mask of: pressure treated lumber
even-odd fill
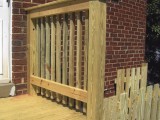
[[[26,95],[22,95],[22,96],[11,97],[7,98],[1,98],[0,101],[0,114],[1,112],[0,119],[3,120],[86,120],[86,116],[79,112],[77,112],[66,107],[64,107],[60,104],[57,104],[57,103],[42,97]]]
[[[65,14],[63,16],[63,60],[62,65],[63,63],[62,67],[63,65],[62,70],[62,83],[66,85],[67,85],[68,73],[67,75],[68,62],[67,58],[68,50],[67,48],[68,44],[68,16],[69,15]],[[62,103],[66,105],[67,103],[67,97],[65,96],[63,96],[62,101]]]
[[[153,90],[153,95],[151,107],[151,120],[157,120],[157,115],[158,101],[159,88],[159,84],[155,84]]]
[[[30,27],[29,26],[29,30],[28,43],[30,44],[29,57],[29,61],[28,59],[29,64],[30,65],[28,65],[30,69],[29,72],[29,76],[34,74],[34,61],[35,59],[34,54],[35,50],[34,52],[35,48],[34,50],[35,35],[36,35],[35,32],[35,21],[30,19],[30,15],[29,14],[27,20],[28,18],[28,23]],[[30,84],[30,81],[29,84],[29,93],[32,95],[36,95],[36,87]]]
[[[45,30],[46,34],[45,32],[46,36],[46,47],[45,60],[46,58],[45,67],[45,75],[46,79],[50,79],[50,73],[51,59],[51,55],[50,57],[51,53],[51,48],[50,44],[51,46],[50,35],[50,24],[49,17],[45,17],[46,31]],[[51,94],[47,89],[45,93],[46,97],[50,97],[50,93]]]
[[[87,90],[88,86],[87,87],[88,83],[87,84],[88,80],[88,52],[89,38],[89,11],[87,11],[89,10],[85,11],[85,28],[84,43],[84,90]],[[87,111],[87,104],[85,103],[83,103],[83,112],[86,113]]]
[[[147,76],[148,64],[147,63],[143,63],[141,69],[142,69],[142,73],[140,74],[142,74],[141,87],[142,87],[146,88],[147,84]]]
[[[31,66],[32,62],[32,46],[29,45],[32,44],[32,40],[31,39],[33,35],[31,33],[34,27],[33,22],[30,18],[30,16],[28,13],[27,18],[27,27],[28,25],[27,30],[27,34],[28,32],[27,37],[27,46],[28,44],[27,49],[28,47],[27,54],[27,67],[28,69],[27,76],[29,79],[31,74],[32,76],[32,64]],[[29,80],[27,85],[28,93],[33,95],[34,94],[35,95],[36,94],[34,86],[33,87],[30,83],[30,80]]]
[[[127,94],[126,93],[122,93],[120,96],[120,107],[119,105],[120,110],[119,113],[116,114],[120,114],[119,117],[120,115],[120,120],[127,120],[128,116],[127,115],[128,111],[127,104]]]
[[[54,80],[56,79],[55,75],[56,77],[55,73],[56,74],[55,70],[56,71],[55,65],[56,67],[56,60],[55,62],[56,56],[55,58],[56,54],[56,27],[55,20],[55,16],[52,16],[51,19],[51,79]]]
[[[50,68],[51,64],[51,55],[50,57],[51,53],[51,46],[50,33],[51,35],[50,30],[50,22],[49,17],[47,17],[45,18],[46,30],[46,56],[45,54],[46,59],[45,66],[46,64],[45,69],[46,79],[50,79],[50,69],[47,68]]]
[[[77,100],[81,101],[86,103],[88,98],[87,97],[87,91],[77,88],[66,85],[49,80],[41,78],[35,76],[31,76],[31,84],[41,87],[54,92],[64,95]]]
[[[96,0],[89,2],[89,45],[89,49],[88,68],[88,93],[87,112],[87,120],[102,120],[103,108],[104,88],[105,64],[105,60],[106,40],[106,3],[105,1],[103,2]]]
[[[36,19],[36,43],[35,41],[36,45],[36,54],[35,52],[36,56],[35,54],[36,59],[36,63],[34,64],[36,64],[35,75],[40,77],[41,70],[40,65],[41,67],[40,62],[40,44],[41,38],[40,35],[41,35],[40,31],[41,33],[40,29],[40,25],[39,22],[40,24],[39,19]]]
[[[75,32],[74,16],[73,14],[72,14],[70,14],[70,32],[69,47],[69,86],[74,86],[74,46]],[[69,99],[69,106],[72,107],[74,106],[74,100],[70,98]]]
[[[88,8],[88,2],[85,3],[73,4],[71,4],[66,6],[56,7],[53,9],[53,8],[54,6],[51,7],[52,9],[47,8],[45,9],[40,9],[36,11],[36,9],[34,12],[30,12],[31,19],[32,18],[37,18],[45,16],[56,15],[60,14],[69,13],[77,11],[77,12],[80,11],[87,10]]]
[[[45,29],[44,18],[41,18],[41,77],[44,78],[45,78],[45,49],[46,51],[45,44],[46,43],[45,36]],[[44,95],[45,93],[45,91],[42,87],[41,91],[41,95]]]
[[[158,99],[157,112],[157,120],[160,120],[160,98]]]
[[[44,8],[42,9],[46,8],[49,8],[51,6],[57,6],[58,7],[67,6],[71,4],[76,4],[90,1],[88,0],[58,0],[44,4],[42,4],[35,6],[27,8],[24,9],[27,11],[31,11],[38,10]]]
[[[124,74],[125,76],[125,70],[123,69],[119,70],[117,72],[116,87],[116,95],[119,95],[124,92],[124,83],[125,79]]]
[[[56,82],[61,83],[61,28],[60,21],[60,17],[61,16],[57,15],[56,26]],[[62,96],[58,94],[57,95],[57,102],[60,102],[62,100]]]
[[[119,106],[118,96],[111,96],[113,97],[105,98],[104,97],[103,108],[103,119],[101,120],[117,120],[117,119],[119,115],[118,111],[119,113],[118,109],[119,111],[119,107],[118,104]]]
[[[36,32],[36,36],[35,45],[36,50],[35,51],[35,72],[34,73],[35,75],[40,77],[40,71],[41,73],[40,69],[41,71],[40,66],[41,66],[40,63],[40,39],[41,41],[40,36],[40,30],[39,19],[36,19],[36,30],[35,28]],[[38,93],[40,93],[40,89],[38,86],[36,89],[37,94]]]
[[[153,90],[153,86],[148,86],[147,89],[146,94],[145,98],[146,96],[145,103],[145,108],[144,115],[145,113],[144,117],[144,120],[150,120],[151,114],[151,108],[152,98]]]
[[[125,91],[129,97],[129,92],[131,84],[130,73],[131,73],[131,69],[129,68],[127,68],[126,71],[126,87]]]
[[[82,20],[81,13],[79,12],[75,15],[77,15],[77,57],[76,68],[77,66],[76,71],[76,86],[77,88],[81,88],[82,86]],[[76,102],[76,109],[80,109],[81,107],[81,102],[77,101]]]
[[[56,80],[56,66],[55,68],[56,64],[56,29],[55,16],[51,16],[51,80]],[[54,99],[56,96],[54,92],[52,92],[51,95],[51,99]]]

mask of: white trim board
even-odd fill
[[[0,35],[1,33],[0,37],[0,41],[1,39],[0,44],[0,83],[4,83],[4,81],[6,81],[5,83],[9,83],[7,82],[11,80],[11,57],[10,59],[11,55],[11,32],[12,26],[10,26],[12,21],[11,16],[11,12],[12,14],[11,9],[12,11],[11,6],[12,5],[11,3],[9,7],[8,4],[9,3],[5,0],[0,0],[0,2],[3,2],[3,6],[0,7],[1,14],[0,15]]]

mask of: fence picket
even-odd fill
[[[128,116],[127,114],[128,110],[127,103],[127,94],[126,93],[122,93],[120,96],[120,120],[127,120]]]
[[[134,87],[135,85],[135,90],[138,90],[136,91],[140,90],[139,83],[140,85],[140,67],[139,67],[137,68],[136,69],[135,79],[135,83]]]
[[[103,120],[117,120],[118,118],[118,112],[119,114],[118,110],[119,108],[118,104],[119,106],[118,101],[118,97],[116,96],[112,96],[114,97],[106,98],[104,100],[104,107]]]
[[[147,63],[143,63],[141,69],[141,87],[145,88],[146,90],[147,84],[147,73],[148,67]]]
[[[151,105],[152,101],[153,87],[152,86],[148,86],[146,91],[145,102],[145,107],[144,116],[144,120],[150,120],[151,112]]]
[[[159,90],[159,84],[155,84],[153,90],[153,95],[151,107],[151,120],[156,120],[157,118],[156,119],[157,115],[157,111],[158,101],[158,96],[159,92],[158,94]]]
[[[131,70],[132,69],[128,68],[126,70],[126,90],[125,91],[129,97],[129,93],[131,84],[131,78],[130,80],[131,76],[130,78]]]
[[[158,100],[158,105],[157,108],[158,106],[157,111],[157,120],[160,120],[160,97]]]
[[[129,102],[130,100],[129,114],[129,119],[133,119],[137,116],[136,115],[134,111],[135,108],[136,110],[136,105],[135,101],[136,103],[135,98],[136,94],[134,86],[135,84],[134,85],[135,81],[135,68],[132,68],[131,71],[131,84],[130,91],[130,95]]]
[[[145,108],[144,110],[145,106],[145,92],[146,92],[144,88],[141,88],[140,91],[140,96],[139,94],[140,99],[139,103],[140,101],[140,104],[138,104],[139,110],[139,120],[143,120],[144,118],[144,112]]]
[[[123,70],[118,70],[117,73],[116,88],[116,94],[119,95],[122,93],[122,89],[123,83],[122,85],[123,82],[121,78],[122,78]]]

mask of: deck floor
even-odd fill
[[[23,95],[24,96],[19,96],[11,98],[0,98],[0,120],[86,120],[86,116],[79,112],[77,112],[61,105],[51,101],[52,100],[48,100],[45,98],[35,96]]]

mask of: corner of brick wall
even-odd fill
[[[137,1],[131,0],[119,0],[119,2],[114,2],[111,0],[107,0],[107,25],[106,52],[106,56],[105,77],[105,97],[111,96],[115,94],[115,79],[117,76],[117,69],[126,68],[136,67],[141,65],[144,61],[145,51],[145,43],[146,23],[146,1],[144,0],[135,0]]]

